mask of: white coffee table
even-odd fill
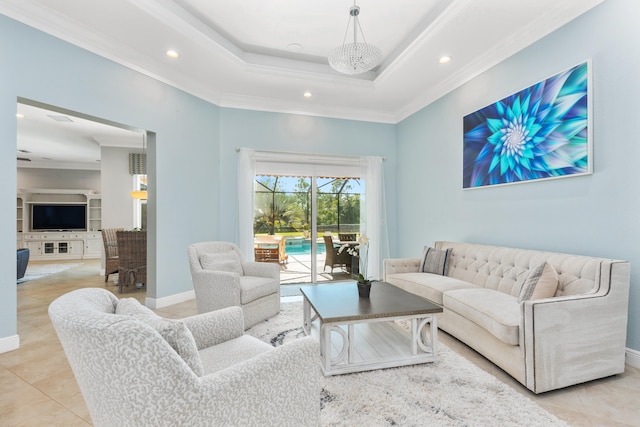
[[[303,326],[306,334],[317,336],[320,342],[321,364],[323,372],[326,376],[437,361],[437,314],[442,312],[443,307],[384,282],[373,282],[370,298],[359,298],[356,283],[351,283],[305,286],[300,286],[303,296]],[[397,322],[404,319],[410,324],[408,329]],[[334,342],[333,336],[341,336],[341,342]],[[312,310],[316,314],[311,316]]]

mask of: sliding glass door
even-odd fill
[[[268,262],[278,262],[281,267],[281,284],[302,283],[314,283],[349,279],[352,272],[352,263],[345,250],[343,254],[337,253],[343,239],[356,239],[360,229],[360,202],[365,189],[359,177],[303,176],[286,176],[273,174],[255,175],[254,192],[254,256],[257,261]]]

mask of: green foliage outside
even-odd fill
[[[256,178],[255,194],[254,234],[288,234],[293,233],[300,234],[309,227],[311,220],[311,178],[291,177],[261,176]],[[360,215],[360,195],[356,192],[361,187],[357,179],[347,179],[323,178],[318,180],[317,205],[317,223],[319,231],[330,230],[334,232],[343,231],[355,231],[352,227],[358,227]]]

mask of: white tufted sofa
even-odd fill
[[[540,393],[624,372],[630,273],[630,263],[625,261],[485,245],[439,241],[433,247],[442,250],[450,248],[445,275],[418,272],[421,259],[388,259],[384,261],[384,273],[385,281],[443,306],[443,312],[438,321],[438,326],[485,356],[533,392]],[[518,294],[530,271],[546,261],[558,272],[558,288],[554,297],[518,302]]]
[[[317,362],[318,344],[312,337],[301,338],[276,348],[244,333],[241,307],[231,307],[178,320],[161,318],[131,298],[120,300],[107,290],[99,288],[87,288],[70,292],[53,301],[49,308],[49,314],[79,385],[95,426],[119,427],[166,426],[318,426],[320,417],[320,369]],[[188,340],[193,341],[191,351]]]

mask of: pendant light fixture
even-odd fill
[[[375,67],[380,63],[382,56],[381,51],[376,47],[367,43],[358,19],[360,8],[356,5],[354,0],[354,4],[349,11],[350,15],[342,45],[334,49],[328,57],[328,61],[331,67],[340,73],[352,75],[359,74],[369,71]],[[353,43],[346,43],[347,37],[352,19],[353,21]],[[363,40],[358,43],[358,32]]]

